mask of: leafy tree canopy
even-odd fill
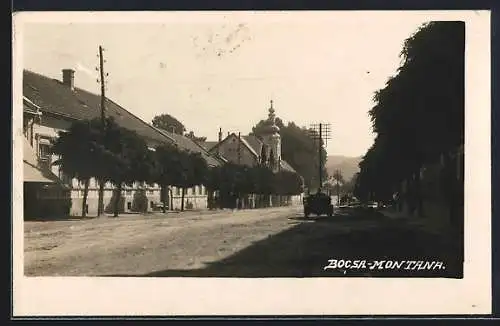
[[[186,132],[186,129],[183,123],[171,115],[164,113],[166,114],[161,114],[154,117],[152,121],[152,125],[157,128],[158,128],[171,132],[182,135]]]
[[[402,64],[399,68],[397,74],[389,79],[384,88],[376,92],[374,96],[375,105],[369,112],[376,137],[373,145],[367,152],[360,163],[360,172],[356,185],[358,196],[382,198],[390,197],[402,181],[418,173],[423,165],[434,162],[442,156],[464,143],[464,69],[465,27],[463,22],[444,21],[425,24],[405,41],[401,54]]]

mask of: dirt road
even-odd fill
[[[118,218],[107,218],[71,221],[25,222],[25,275],[44,275],[61,276],[65,275],[80,276],[121,274],[128,275],[138,275],[165,270],[179,270],[203,268],[205,264],[223,259],[258,241],[287,229],[298,223],[287,219],[299,215],[300,207],[242,211],[192,212],[139,216],[122,216]]]
[[[272,277],[345,276],[346,270],[323,270],[329,259],[405,259],[416,258],[440,259],[446,254],[438,239],[418,230],[407,223],[375,214],[371,215],[351,214],[305,220],[302,216],[302,207],[295,207],[262,209],[256,210],[190,212],[175,214],[140,215],[72,221],[25,222],[25,275],[30,276],[163,276],[214,277]],[[349,276],[369,276],[371,271],[349,270]],[[440,271],[431,271],[429,276],[441,275]],[[391,272],[400,276],[398,271]]]

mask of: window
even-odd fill
[[[199,195],[203,195],[203,186],[199,186],[198,189],[198,191]]]
[[[180,194],[180,188],[178,187],[176,187],[176,191],[175,192],[178,197]]]
[[[49,144],[41,143],[39,145],[39,157],[42,159],[49,159],[51,155],[50,145]]]
[[[148,192],[150,194],[154,194],[154,189],[149,189]]]

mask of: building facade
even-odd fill
[[[70,202],[67,214],[81,216],[84,208],[89,215],[97,215],[98,197],[98,182],[94,179],[90,180],[86,207],[82,207],[84,190],[84,184],[75,179],[70,179],[61,172],[58,166],[53,164],[58,157],[51,154],[51,144],[57,138],[60,131],[68,130],[73,122],[79,120],[89,120],[100,116],[100,96],[75,87],[75,80],[74,71],[64,68],[62,82],[30,71],[23,71],[23,129],[26,147],[34,153],[34,161],[32,165],[26,165],[35,174],[48,175],[52,178],[34,181],[25,179],[25,189],[38,189],[25,194],[25,202],[38,200],[41,204],[52,201],[56,199]],[[106,115],[113,117],[120,126],[134,131],[145,140],[150,148],[163,144],[171,144],[183,150],[189,150],[184,142],[177,140],[168,133],[160,131],[137,117],[113,101],[106,99]],[[120,212],[152,211],[157,210],[161,202],[162,191],[157,184],[149,185],[142,183],[135,183],[132,187],[124,186],[120,206]],[[203,186],[197,186],[186,190],[184,198],[186,209],[202,209],[207,207],[207,195]],[[171,196],[169,201],[171,205],[170,209],[179,209],[181,205],[181,190],[174,187],[167,190]],[[104,204],[106,212],[111,212],[114,189],[112,184],[106,183],[104,194]],[[67,191],[53,192],[43,191],[49,184],[62,186]],[[31,215],[46,214],[35,210],[28,213]],[[204,151],[208,154],[205,148],[199,148]]]
[[[275,172],[283,170],[296,173],[295,169],[287,162],[282,158],[280,129],[276,124],[276,119],[275,110],[273,106],[273,101],[271,101],[265,126],[262,132],[259,136],[253,135],[244,135],[234,133],[230,133],[224,138],[222,138],[222,129],[219,129],[218,142],[206,142],[202,144],[211,153],[221,157],[232,163],[250,166],[255,166],[263,164],[268,166]],[[285,197],[284,202],[296,205],[302,204],[302,195]],[[270,199],[272,206],[277,205],[282,202],[282,198],[274,197]]]

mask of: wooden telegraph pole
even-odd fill
[[[104,72],[104,63],[105,61],[103,57],[103,47],[99,45],[99,67],[98,69],[100,73],[100,79],[97,81],[100,82],[101,90],[101,101],[100,105],[101,113],[101,124],[103,135],[105,131],[105,105],[106,101],[105,92],[105,76],[108,76]],[[99,180],[98,204],[98,210],[97,215],[101,217],[104,213],[104,189],[105,183],[103,180]]]
[[[99,46],[99,68],[100,74],[101,94],[101,120],[102,126],[104,129],[105,123],[105,80],[104,67],[103,50],[102,46]]]
[[[318,123],[316,124],[312,124],[310,130],[310,137],[313,139],[318,141],[318,156],[319,176],[318,193],[322,187],[323,173],[322,154],[323,145],[326,145],[327,140],[330,139],[330,123]]]

